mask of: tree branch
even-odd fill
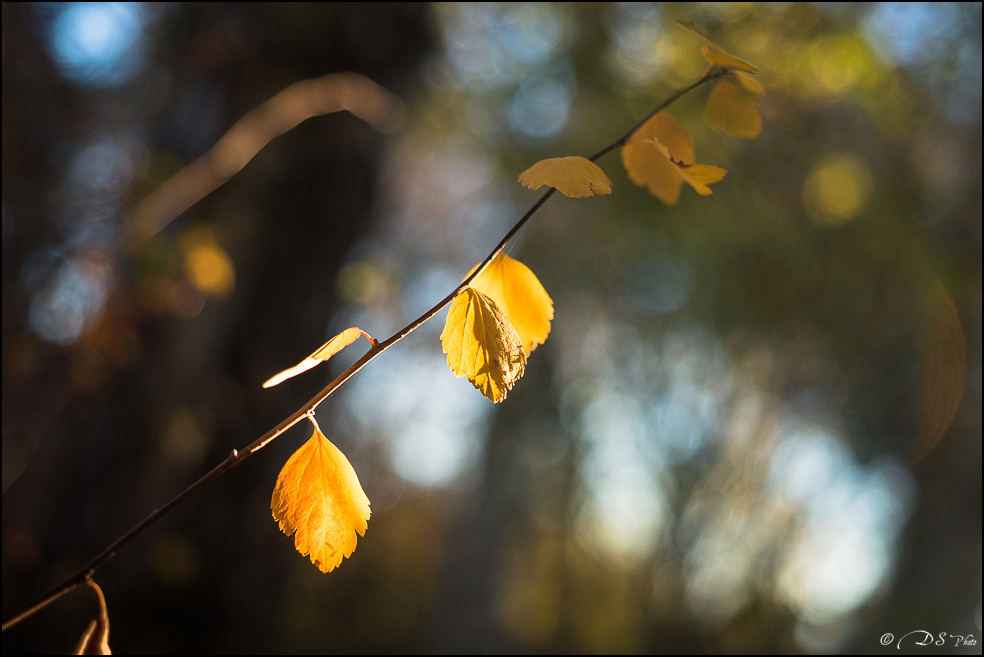
[[[53,588],[23,610],[3,622],[3,632],[30,616],[77,586],[84,584],[99,567],[152,525],[180,504],[233,467],[261,449],[314,410],[368,363],[433,317],[452,301],[462,289],[481,273],[518,232],[555,192],[555,188],[549,188],[506,234],[475,271],[442,300],[389,338],[374,345],[350,367],[289,417],[242,450],[233,450],[226,459],[163,506],[155,510],[139,523],[110,545],[75,574]],[[601,149],[588,159],[594,161],[626,142],[636,130],[653,116],[686,94],[706,83],[722,76],[727,70],[713,66],[704,76],[692,84],[675,92],[657,106],[641,121],[617,140]]]

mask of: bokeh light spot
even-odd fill
[[[566,125],[571,101],[571,95],[563,84],[552,79],[521,87],[510,105],[509,116],[511,124],[515,129],[528,136],[536,138],[545,138],[555,135]]]
[[[185,271],[191,283],[202,292],[209,295],[219,297],[229,294],[235,286],[235,269],[229,256],[221,247],[215,244],[199,244],[190,248],[185,255]]]
[[[819,82],[823,89],[830,94],[841,94],[849,91],[860,83],[869,71],[870,60],[860,39],[844,35],[838,35],[820,38],[810,46],[808,60],[815,80]]]
[[[66,76],[84,84],[99,86],[117,86],[130,80],[142,68],[143,58],[140,51],[144,18],[144,9],[141,3],[98,3],[68,3],[53,22],[50,38],[55,58]]]
[[[337,289],[341,296],[347,301],[358,304],[367,304],[377,299],[386,291],[388,284],[387,277],[379,268],[368,262],[352,262],[342,267],[336,279]]]
[[[33,331],[42,338],[50,342],[65,345],[75,341],[86,330],[94,326],[101,315],[106,298],[110,275],[109,264],[97,257],[90,258],[84,254],[76,258],[67,261],[57,270],[48,286],[38,291],[32,300],[29,313],[29,323]]]
[[[851,220],[863,209],[869,198],[873,184],[872,172],[861,159],[849,153],[842,153],[829,156],[820,161],[810,173],[804,186],[803,201],[808,212],[815,222],[823,226],[839,226]]]

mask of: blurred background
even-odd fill
[[[685,188],[677,207],[666,207],[627,179],[616,152],[598,161],[615,185],[611,197],[551,200],[508,250],[535,271],[556,304],[552,332],[504,403],[495,406],[449,370],[439,340],[445,312],[375,361],[317,411],[322,428],[352,462],[372,503],[373,516],[352,557],[324,576],[280,532],[268,506],[278,470],[311,433],[303,423],[182,505],[97,572],[111,618],[110,644],[117,652],[883,652],[879,637],[918,630],[976,637],[977,646],[909,649],[981,653],[981,4],[651,4],[3,4],[3,233],[2,574],[5,619],[69,574],[203,473],[295,411],[364,350],[361,341],[325,365],[268,391],[259,385],[351,324],[383,339],[446,295],[539,196],[514,181],[539,158],[592,153],[622,134],[664,97],[704,73],[699,42],[675,22],[692,21],[725,49],[760,66],[764,134],[750,143],[711,132],[701,118],[708,88],[692,93],[669,110],[694,136],[698,160],[730,171],[706,199]],[[149,231],[136,230],[136,204],[213,146],[236,121],[292,83],[338,71],[360,72],[406,101],[385,111],[382,132],[346,111],[313,118],[271,141],[228,183]],[[97,610],[94,596],[80,588],[3,635],[3,652],[68,652]]]

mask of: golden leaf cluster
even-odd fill
[[[643,187],[666,204],[673,205],[678,201],[681,188],[685,182],[701,195],[712,194],[710,185],[724,179],[726,169],[695,162],[691,135],[672,116],[660,111],[650,118],[629,137],[622,149],[622,162],[631,181]],[[763,123],[756,99],[764,94],[764,87],[751,75],[759,71],[756,66],[728,53],[689,24],[681,23],[682,27],[696,35],[704,42],[701,53],[710,65],[709,74],[717,67],[724,68],[707,98],[704,115],[709,126],[732,137],[755,139],[761,134]],[[535,190],[544,185],[552,186],[567,197],[584,197],[611,193],[611,183],[600,167],[585,158],[570,156],[539,161],[519,176],[519,183]]]
[[[705,107],[705,119],[710,127],[729,136],[746,139],[756,139],[762,132],[762,117],[757,106],[757,97],[764,95],[764,87],[750,75],[759,72],[757,67],[728,53],[722,48],[702,35],[690,25],[680,24],[686,29],[698,35],[707,44],[702,47],[702,54],[712,67],[719,66],[728,69],[727,74],[717,80],[708,97]]]
[[[622,161],[630,179],[637,185],[646,187],[652,194],[668,205],[673,205],[677,202],[683,182],[687,183],[703,196],[712,193],[708,185],[720,181],[727,173],[725,169],[696,163],[689,133],[670,115],[660,111],[636,130],[622,149]]]
[[[523,374],[530,354],[548,338],[554,313],[552,300],[531,270],[500,251],[476,276],[477,264],[465,279],[469,284],[461,288],[451,303],[441,338],[448,364],[456,376],[465,377],[493,403],[501,402]],[[358,535],[365,535],[371,506],[348,459],[324,436],[311,415],[315,430],[310,440],[290,457],[278,477],[271,503],[273,515],[286,535],[293,535],[296,548],[323,571],[330,572],[355,550]],[[709,186],[725,178],[726,169],[696,162],[691,134],[673,117],[661,111],[650,117],[623,142],[622,162],[630,179],[670,206],[677,202],[684,182],[703,196],[713,193]],[[757,107],[757,97],[764,94],[763,86],[750,76],[758,71],[754,65],[731,55],[688,25],[683,25],[706,42],[701,52],[710,65],[708,75],[718,78],[705,105],[705,119],[712,128],[733,137],[754,139],[762,132],[762,118]],[[541,160],[518,176],[521,184],[535,190],[547,185],[574,199],[612,193],[612,182],[597,164],[583,157],[571,156]],[[295,366],[282,371],[263,384],[268,388],[319,364],[364,335],[375,347],[376,341],[356,326],[340,333]]]
[[[507,393],[524,372],[527,358],[538,345],[543,343],[549,334],[553,317],[553,302],[533,272],[522,263],[500,252],[456,297],[452,303],[441,337],[449,365],[457,377],[465,376],[474,386],[495,403],[504,400]],[[470,279],[477,269],[477,264],[464,279]]]
[[[356,546],[356,533],[364,537],[370,515],[370,503],[353,468],[343,453],[326,438],[312,417],[315,431],[311,438],[290,457],[278,476],[271,502],[272,512],[282,531],[289,536],[294,535],[295,547],[303,555],[309,555],[312,562],[323,572],[329,572],[339,565],[344,557],[350,557]]]

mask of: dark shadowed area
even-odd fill
[[[284,462],[312,433],[305,421],[184,503],[99,569],[116,653],[358,652],[661,653],[981,653],[981,561],[981,4],[247,4],[5,3],[3,7],[2,569],[4,619],[23,608],[218,463],[286,418],[366,350],[361,339],[328,362],[268,390],[260,385],[350,325],[385,339],[449,293],[541,194],[519,186],[516,176],[542,158],[591,154],[620,136],[666,97],[706,72],[700,39],[676,23],[691,22],[730,53],[758,65],[764,131],[752,142],[713,132],[703,118],[709,86],[687,95],[668,110],[693,135],[697,160],[729,171],[706,198],[685,187],[676,206],[666,206],[629,180],[616,150],[597,161],[613,183],[612,196],[551,199],[506,250],[533,270],[555,303],[551,332],[503,403],[495,405],[450,371],[439,339],[446,311],[375,360],[318,409],[319,425],[351,462],[373,507],[368,529],[352,556],[327,575],[298,553],[270,515],[271,493]],[[93,592],[82,586],[3,634],[4,653],[69,653],[99,609]]]

